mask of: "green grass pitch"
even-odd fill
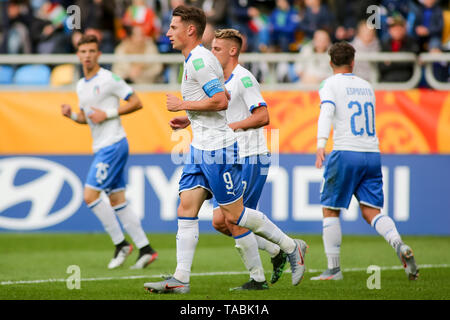
[[[137,250],[132,254],[121,268],[112,271],[106,268],[114,249],[108,237],[104,234],[0,233],[0,300],[209,300],[319,300],[324,299],[367,300],[450,300],[450,237],[420,236],[404,236],[403,240],[413,248],[420,271],[419,281],[409,281],[392,248],[380,236],[356,236],[344,235],[341,253],[341,262],[344,273],[344,281],[312,281],[308,278],[320,273],[326,266],[321,235],[292,235],[306,240],[309,246],[305,261],[307,268],[304,279],[299,286],[293,287],[288,267],[282,278],[268,290],[247,292],[230,292],[229,288],[239,286],[248,280],[248,275],[234,247],[234,240],[219,234],[201,234],[192,267],[191,292],[185,295],[149,294],[143,288],[144,281],[160,281],[161,275],[173,273],[176,265],[175,234],[148,234],[152,245],[159,253],[159,259],[144,270],[129,270],[137,257]],[[380,266],[380,289],[369,289],[366,285],[371,274],[366,271],[369,265]],[[68,289],[67,279],[74,274],[66,272],[71,264],[79,267],[81,280],[79,289]],[[267,253],[261,251],[261,256],[266,272],[266,279],[270,280],[271,268],[270,259]]]

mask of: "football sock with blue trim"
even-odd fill
[[[342,239],[342,235],[340,221],[339,217],[324,217],[323,220],[323,237],[322,235],[324,245],[325,253],[327,257],[328,265],[328,269],[340,267],[340,250]]]
[[[263,213],[259,211],[252,209],[248,208],[244,208],[243,212],[237,222],[239,226],[252,230],[255,234],[260,236],[276,244],[285,252],[289,254],[293,252],[296,248],[296,244],[293,239],[289,237],[284,233]]]
[[[267,240],[260,236],[256,235],[255,236],[258,245],[258,249],[266,251],[269,254],[271,258],[273,258],[278,255],[281,249],[280,248],[278,245],[268,240]]]
[[[396,250],[399,245],[403,243],[401,237],[396,228],[394,221],[388,216],[384,214],[380,213],[373,218],[371,222],[371,226],[382,236],[383,236],[388,243]]]
[[[198,218],[178,218],[178,229],[176,237],[177,266],[175,272],[173,276],[178,280],[185,283],[189,283],[190,279],[190,273],[196,247],[199,237],[199,231]]]
[[[102,224],[105,230],[110,236],[114,245],[120,244],[125,238],[115,214],[113,208],[107,203],[100,198],[88,204],[89,209],[95,214]]]
[[[260,257],[258,249],[258,245],[253,232],[249,231],[242,235],[234,237],[235,239],[235,246],[243,262],[250,274],[250,278],[251,278],[258,282],[262,282],[265,281],[264,271]]]
[[[126,232],[129,234],[133,241],[139,249],[144,247],[148,245],[149,241],[143,229],[140,221],[137,215],[133,211],[130,205],[126,202],[113,207],[116,213]]]

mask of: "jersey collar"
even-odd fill
[[[228,79],[223,83],[226,84],[233,78],[234,74],[233,72]]]
[[[192,55],[192,52],[198,47],[204,47],[202,46],[204,45],[200,44],[193,49],[191,51],[185,60],[185,62],[186,64]]]

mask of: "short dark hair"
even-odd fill
[[[81,45],[91,43],[95,43],[97,44],[97,48],[99,48],[99,42],[98,38],[94,35],[83,35],[79,40],[77,43],[77,50]]]
[[[342,41],[336,43],[332,45],[328,52],[330,56],[332,64],[338,67],[341,66],[350,66],[355,56],[355,51],[354,47],[347,42],[346,41]]]
[[[174,9],[172,15],[173,17],[177,16],[181,18],[181,21],[191,23],[196,27],[197,38],[202,38],[204,32],[206,27],[206,16],[203,10],[199,8],[191,6],[181,5]]]
[[[241,33],[238,30],[234,29],[220,29],[215,31],[215,38],[218,39],[223,39],[230,40],[236,43],[238,51],[239,53],[243,45],[243,37]]]

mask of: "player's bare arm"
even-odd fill
[[[167,94],[167,107],[168,111],[175,112],[184,110],[195,111],[217,111],[226,110],[228,106],[228,99],[226,93],[223,91],[215,94],[212,97],[198,101],[182,101],[177,97],[171,94]]]
[[[238,130],[256,129],[268,125],[270,121],[270,119],[268,111],[266,107],[259,107],[254,109],[251,115],[247,118],[243,120],[235,122],[229,124],[229,127],[235,131]]]
[[[89,119],[96,124],[100,123],[110,118],[113,118],[122,115],[128,114],[136,111],[142,109],[142,104],[138,96],[134,92],[129,98],[127,103],[119,107],[116,114],[113,109],[113,113],[106,112],[94,107],[91,108],[93,112],[89,115]]]
[[[81,110],[77,113],[73,113],[72,110],[71,106],[67,104],[63,104],[62,103],[61,108],[62,115],[71,119],[80,124],[87,124],[85,113]]]

